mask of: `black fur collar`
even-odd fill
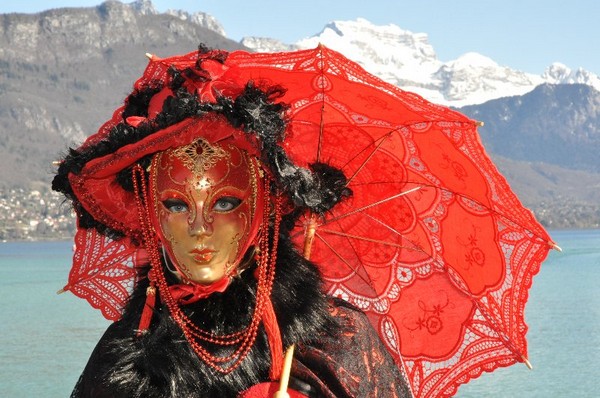
[[[253,348],[241,365],[230,374],[224,375],[213,370],[198,358],[168,313],[168,309],[158,304],[149,332],[142,337],[136,338],[135,333],[145,298],[145,283],[140,283],[131,299],[122,319],[111,326],[94,352],[82,379],[82,384],[92,384],[99,396],[156,397],[235,397],[238,393],[259,382],[267,381],[270,362],[267,339],[262,327]],[[326,298],[321,289],[321,279],[315,266],[298,255],[287,238],[282,238],[280,242],[272,300],[282,334],[284,347],[297,343],[310,344],[319,340],[325,335],[336,333],[338,327],[329,314]],[[222,293],[215,293],[206,299],[185,307],[186,312],[200,327],[220,333],[228,333],[240,330],[248,324],[254,304],[255,282],[251,270],[247,270]],[[90,386],[78,385],[79,390],[88,390]],[[221,350],[213,347],[215,354]]]

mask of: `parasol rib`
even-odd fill
[[[399,244],[370,238],[360,236],[332,230],[326,229],[320,229],[319,232],[325,232],[329,234],[341,236],[355,239],[380,244],[393,247],[406,249],[411,250],[418,250],[415,248],[413,248]]]
[[[320,225],[328,224],[332,222],[336,221],[354,214],[359,213],[370,208],[383,204],[400,197],[418,190],[422,188],[420,185],[416,187],[406,191],[404,191],[392,196],[362,207],[355,209],[352,211],[338,216],[328,220],[324,223]]]
[[[357,169],[354,173],[348,180],[346,184],[347,187],[351,182],[360,172],[381,146],[386,140],[386,139],[390,137],[393,132],[394,131],[391,131],[382,137],[379,143],[373,150],[365,160]]]
[[[353,275],[358,276],[365,284],[371,288],[373,292],[377,293],[376,289],[373,287],[373,283],[370,278],[366,278],[358,272],[357,268],[354,267],[335,250],[322,236],[317,233],[316,236],[336,255],[343,263],[347,265],[349,269],[353,271]],[[349,244],[356,253],[354,246],[353,246],[349,240]]]
[[[421,252],[422,253],[427,254],[431,259],[431,255],[428,253],[421,247],[417,244],[409,239],[404,235],[385,222],[369,214],[365,213],[365,216],[382,225],[397,235],[401,238],[409,242],[413,245],[413,248],[411,248],[405,247],[408,249]]]
[[[545,243],[553,249],[562,253],[562,249],[555,242],[546,240],[534,231],[522,224],[514,220],[510,217],[490,207],[468,195],[451,190],[447,188],[438,186],[431,184],[426,184],[422,182],[406,180],[407,181],[378,181],[358,184],[354,184],[354,186],[360,186],[371,185],[375,186],[385,184],[396,184],[400,183],[409,184],[419,184],[419,186],[409,191],[403,191],[407,193],[418,188],[430,188],[451,193],[451,194],[471,201],[490,212],[518,226],[524,230],[529,232]],[[362,208],[361,210],[374,205],[374,204]],[[342,216],[338,217],[342,219]]]
[[[381,141],[368,157],[366,161],[362,163],[358,170],[354,172],[350,179],[350,180],[354,178],[358,173],[366,164],[368,161],[382,144],[385,139],[389,138],[394,133],[399,131],[400,127],[406,127],[404,126],[399,126],[385,133],[377,138],[371,143],[363,148],[361,150],[357,151],[355,155],[347,159],[346,163],[343,165],[343,169],[347,167],[350,163],[369,148],[375,143],[381,140]]]
[[[543,239],[536,233],[520,223],[516,222],[509,217],[483,204],[467,195],[455,192],[443,187],[427,184],[423,184],[420,182],[414,182],[425,187],[432,187],[432,188],[444,190],[458,196],[465,198],[474,202],[492,212],[508,220],[526,230],[527,230],[545,242],[553,249],[562,252],[562,249],[554,242],[550,241],[546,241]],[[398,132],[398,128],[390,131],[379,137],[375,142],[380,139],[380,141],[367,158],[352,175],[349,179],[346,185],[348,186],[350,183],[364,167],[377,151],[387,138],[391,136],[394,132]],[[404,126],[419,124],[417,122],[412,122]],[[321,138],[320,136],[319,141],[319,154],[320,152]],[[321,131],[323,127],[323,121],[321,121]],[[362,153],[366,148],[365,148],[357,153]],[[477,125],[482,125],[482,122],[478,122]],[[367,207],[360,209],[363,210],[367,208]],[[393,184],[397,182],[389,182]],[[357,154],[353,159],[359,155]]]
[[[352,271],[354,275],[358,276],[362,281],[371,288],[373,292],[377,294],[377,290],[374,287],[374,285],[370,277],[366,278],[358,272],[357,268],[354,267],[325,240],[323,236],[315,232],[316,236],[343,262]],[[356,250],[352,241],[347,237],[345,237],[348,245],[352,250],[357,258],[360,258],[360,256]],[[369,276],[368,274],[365,275]]]
[[[358,270],[354,267],[326,241],[319,233],[315,233],[315,234],[332,252],[345,264],[353,271],[355,275],[358,275]]]
[[[325,104],[325,94],[322,82],[320,87],[321,93],[321,108],[320,119],[319,134],[316,161],[320,163],[321,157],[322,142],[323,140],[324,126],[325,120],[324,122]],[[322,78],[324,78],[324,67],[322,46],[319,43],[319,71]]]

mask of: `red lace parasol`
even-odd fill
[[[452,110],[432,104],[418,96],[381,81],[336,52],[321,46],[313,50],[271,54],[232,52],[223,66],[215,65],[215,85],[229,81],[241,86],[247,81],[284,86],[288,90],[281,100],[290,105],[288,133],[283,146],[294,161],[304,166],[317,161],[328,163],[344,171],[353,194],[320,219],[307,213],[294,234],[299,246],[314,236],[311,259],[321,266],[328,292],[350,302],[365,311],[391,353],[407,375],[416,397],[441,397],[453,395],[461,384],[485,371],[527,360],[526,327],[523,313],[532,279],[554,243],[529,211],[524,208],[485,153],[476,131],[477,123]],[[127,273],[136,263],[137,254],[128,243],[106,241],[93,232],[79,233],[75,265],[66,288],[87,299],[107,317],[115,320],[132,284],[134,272]],[[170,64],[190,67],[195,61],[195,54],[164,59],[153,58],[138,85],[163,79]],[[109,262],[100,256],[82,257],[88,249],[95,253],[110,251]],[[120,118],[120,111],[103,127],[105,134]],[[135,218],[135,214],[125,211],[117,218]],[[199,95],[210,95],[212,82]]]

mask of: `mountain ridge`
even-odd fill
[[[461,112],[477,120],[484,121],[485,125],[478,130],[489,151],[498,155],[520,161],[543,162],[556,165],[567,169],[580,170],[600,173],[600,92],[591,86],[580,84],[561,85],[543,84],[525,95],[501,98],[478,105],[459,108]]]

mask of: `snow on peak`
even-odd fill
[[[375,25],[362,18],[352,21],[332,21],[318,34],[301,40],[295,44],[302,48],[314,48],[320,43],[337,50],[358,55],[367,55],[372,59],[375,55],[383,60],[388,60],[393,57],[398,50],[402,51],[403,59],[407,54],[412,58],[423,61],[436,60],[436,55],[428,41],[427,35],[423,33],[412,33],[393,24],[385,25]]]
[[[445,63],[434,75],[442,84],[439,90],[441,95],[440,102],[458,106],[468,105],[485,102],[500,97],[525,94],[543,82],[539,76],[518,71],[499,65],[490,58],[474,52],[463,54],[457,59]]]
[[[565,65],[559,62],[555,62],[548,67],[546,69],[542,75],[546,82],[551,83],[559,83],[569,76],[573,71]]]
[[[462,55],[455,60],[445,63],[446,66],[451,67],[455,69],[476,68],[496,68],[500,66],[490,58],[475,52],[469,52]]]
[[[545,82],[553,84],[586,84],[592,86],[600,91],[600,78],[594,74],[581,68],[573,70],[561,63],[556,62],[547,67],[542,76]]]
[[[326,31],[330,30],[341,36],[355,32],[376,36],[391,36],[395,37],[410,36],[416,36],[412,32],[404,30],[394,24],[382,25],[376,25],[363,18],[357,18],[356,20],[350,21],[333,21],[327,24],[324,28],[317,36],[323,35]],[[416,35],[423,35],[426,40],[427,35],[422,33]]]
[[[356,61],[372,73],[393,84],[401,86],[408,82],[416,81],[422,84],[427,84],[427,75],[436,70],[441,64],[437,58],[432,46],[429,44],[427,35],[423,33],[414,33],[404,30],[393,24],[380,26],[375,25],[364,19],[360,18],[353,21],[334,21],[326,25],[324,29],[317,35],[298,41],[295,46],[302,49],[314,48],[320,43],[343,54],[349,58]]]
[[[542,76],[545,82],[552,84],[566,84],[581,83],[589,73],[581,69],[574,71],[565,65],[559,62],[555,62],[548,67],[547,67]]]

